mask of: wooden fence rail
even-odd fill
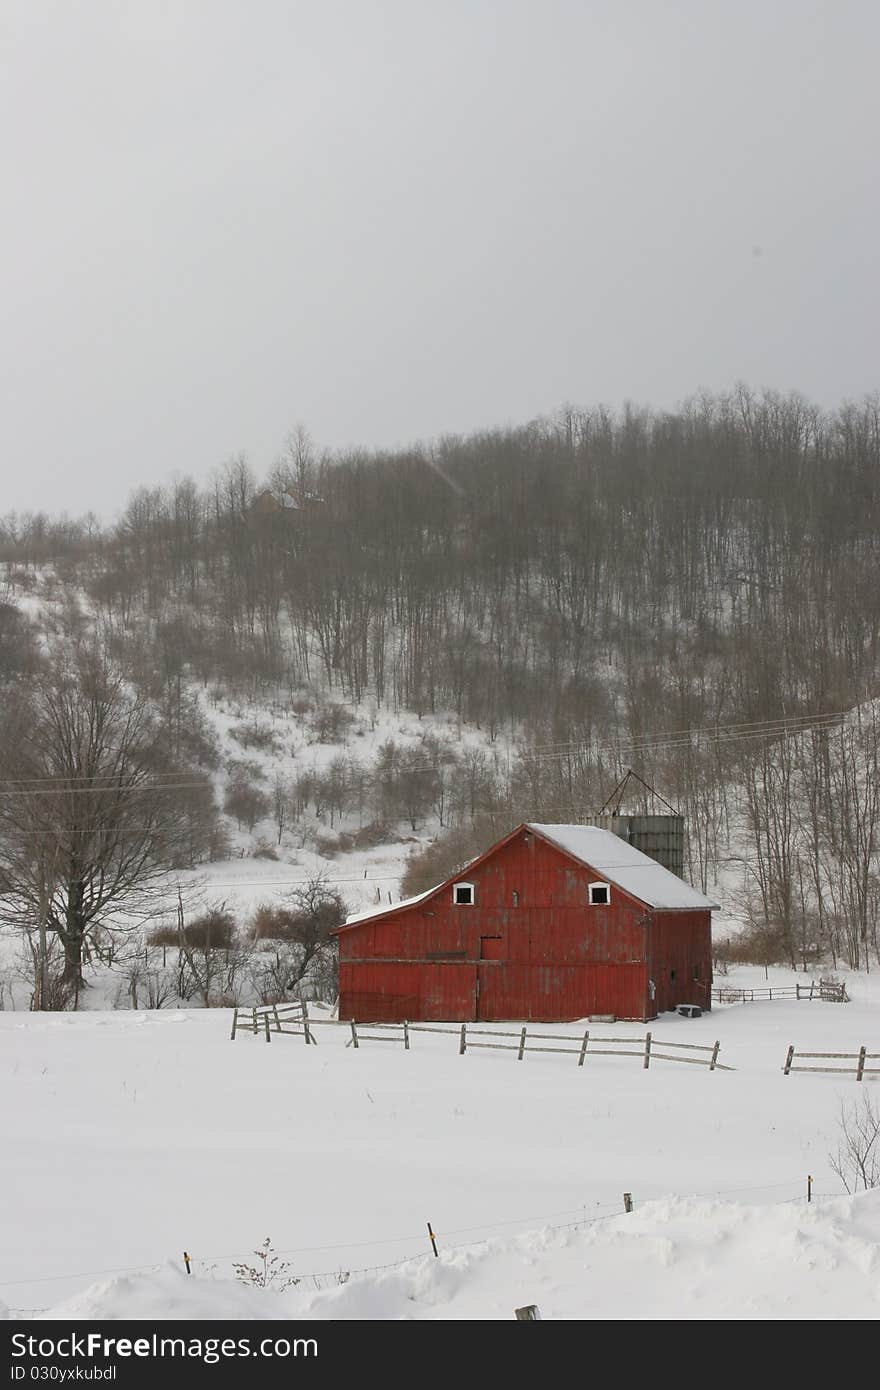
[[[298,1003],[284,1003],[250,1007],[246,1008],[238,1006],[234,1007],[231,1035],[231,1040],[235,1040],[237,1033],[243,1031],[255,1035],[262,1032],[269,1043],[272,1033],[302,1036],[307,1044],[315,1045],[317,1041],[312,1032],[313,1021],[309,1017],[307,1004],[304,1000]]]
[[[410,1048],[410,1035],[422,1032],[458,1036],[460,1056],[473,1049],[503,1050],[514,1051],[521,1062],[528,1052],[577,1055],[580,1068],[588,1056],[618,1056],[640,1058],[646,1070],[655,1059],[706,1066],[711,1070],[734,1070],[718,1061],[720,1040],[711,1045],[658,1040],[650,1031],[640,1037],[611,1037],[590,1034],[589,1030],[577,1035],[551,1034],[529,1030],[527,1025],[516,1031],[475,1027],[464,1023],[457,1029],[413,1023],[356,1023],[351,1021],[352,1038],[346,1045],[358,1047],[361,1041],[402,1041],[406,1050]],[[684,1051],[707,1054],[703,1056],[675,1055]],[[674,1054],[659,1049],[676,1049]],[[374,1031],[363,1033],[365,1027]]]
[[[415,1033],[440,1034],[458,1039],[460,1056],[473,1049],[506,1050],[516,1052],[520,1062],[527,1052],[576,1055],[582,1068],[588,1056],[620,1056],[640,1059],[646,1070],[654,1059],[705,1066],[710,1070],[731,1070],[735,1069],[719,1062],[720,1042],[702,1044],[659,1040],[650,1031],[642,1036],[613,1037],[591,1034],[589,1030],[576,1034],[552,1034],[528,1029],[527,1024],[516,1031],[476,1027],[463,1023],[460,1027],[415,1023],[361,1022],[309,1017],[307,1004],[303,1002],[234,1009],[231,1038],[242,1031],[256,1035],[261,1032],[269,1042],[273,1033],[304,1037],[306,1043],[316,1044],[314,1029],[319,1026],[350,1029],[350,1035],[345,1045],[358,1050],[362,1042],[401,1042],[405,1051],[411,1050],[411,1035]],[[706,1054],[701,1056],[676,1055],[683,1052]]]
[[[794,1045],[789,1045],[783,1070],[785,1076],[793,1072],[818,1072],[842,1075],[855,1075],[856,1081],[862,1081],[865,1076],[880,1075],[880,1067],[870,1067],[865,1065],[867,1061],[880,1061],[880,1053],[869,1053],[864,1045],[859,1048],[858,1052],[850,1054],[842,1053],[810,1052],[796,1051]],[[809,1060],[838,1060],[855,1062],[855,1066],[845,1067],[809,1066],[795,1065],[795,1057]]]

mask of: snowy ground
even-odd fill
[[[509,1318],[518,1304],[537,1301],[544,1317],[869,1317],[880,1308],[880,1196],[846,1199],[827,1159],[836,1145],[839,1102],[860,1092],[854,1079],[781,1073],[788,1042],[813,1050],[880,1050],[880,980],[849,979],[850,1005],[786,1001],[727,1006],[694,1021],[667,1015],[654,1025],[655,1037],[720,1043],[731,1072],[605,1057],[578,1068],[575,1057],[458,1051],[454,1036],[415,1035],[410,1053],[390,1042],[345,1048],[346,1030],[323,1026],[315,1049],[294,1038],[230,1040],[228,1011],[0,1015],[7,1131],[0,1155],[0,1298],[14,1310],[49,1310],[62,1317]],[[285,1290],[252,1290],[232,1282],[234,1260],[259,1264],[251,1253],[267,1236],[301,1282]],[[763,970],[730,973],[727,984],[763,984]],[[427,1246],[426,1221],[437,1230],[442,1257],[435,1261]],[[643,1032],[639,1024],[601,1025],[617,1035]],[[636,1210],[620,1216],[623,1191],[633,1192]],[[182,1250],[195,1255],[193,1276],[182,1273]],[[808,1172],[817,1198],[808,1210],[804,1198]],[[770,971],[772,984],[793,981],[786,971]]]

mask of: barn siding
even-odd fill
[[[712,960],[709,913],[691,912],[656,912],[652,923],[649,964],[658,991],[654,1006],[660,1011],[673,1008],[680,1003],[694,1003],[708,1010],[711,1006]]]
[[[708,911],[653,913],[612,883],[610,904],[589,906],[588,884],[603,877],[586,866],[575,865],[561,850],[529,832],[521,832],[460,877],[475,884],[475,904],[456,907],[451,883],[417,905],[358,923],[340,933],[340,1017],[368,1020],[573,1020],[591,1013],[612,1013],[619,1017],[643,1019],[679,1002],[708,1003],[711,963]],[[648,977],[655,979],[657,998],[649,1002]],[[692,980],[694,965],[702,972],[699,983]]]

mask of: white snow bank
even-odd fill
[[[170,1264],[156,1270],[123,1275],[94,1284],[75,1296],[38,1315],[40,1320],[56,1319],[78,1321],[95,1319],[116,1320],[132,1319],[143,1320],[264,1320],[289,1317],[284,1301],[270,1289],[257,1289],[230,1279],[197,1278]]]
[[[188,1277],[173,1268],[101,1283],[42,1315],[46,1318],[160,1318],[249,1319],[277,1317],[335,1320],[436,1320],[513,1319],[515,1307],[537,1302],[543,1319],[875,1319],[880,1311],[880,1191],[815,1203],[749,1206],[714,1200],[671,1198],[649,1202],[629,1215],[619,1215],[576,1228],[547,1228],[412,1260],[396,1269],[357,1277],[329,1290],[313,1292],[301,1285],[281,1293],[251,1289],[235,1283]]]

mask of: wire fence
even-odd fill
[[[525,1227],[513,1235],[524,1235],[535,1229],[547,1232],[584,1229],[638,1210],[630,1193],[624,1193],[623,1201],[596,1203],[549,1214],[522,1216],[461,1228],[430,1231],[440,1243],[438,1257],[481,1247],[513,1226]],[[35,1286],[81,1279],[97,1279],[110,1276],[148,1274],[160,1270],[171,1260],[195,1276],[207,1279],[234,1277],[235,1264],[250,1265],[261,1258],[260,1250],[214,1254],[176,1253],[134,1266],[113,1266],[42,1276],[0,1281],[0,1288]],[[325,1290],[359,1278],[434,1259],[433,1249],[413,1249],[399,1258],[358,1266],[344,1260],[331,1269],[289,1271],[278,1277],[285,1286]],[[650,1202],[667,1199],[692,1200],[787,1190],[792,1195],[775,1199],[766,1205],[810,1204],[842,1198],[846,1193],[820,1191],[809,1176],[776,1183],[682,1193],[660,1193],[643,1201]],[[405,1236],[316,1246],[271,1248],[270,1256],[289,1257],[362,1249],[378,1251],[398,1244],[425,1245],[427,1236],[413,1232]],[[9,1310],[18,1314],[36,1314],[48,1311],[49,1305],[38,1307],[14,1307]],[[448,1238],[482,1232],[478,1239],[447,1243]],[[559,1222],[561,1215],[574,1218]]]
[[[809,985],[800,983],[784,986],[744,987],[722,985],[711,987],[711,1001],[726,1004],[786,999],[807,1000],[819,999],[825,1002],[849,1003],[845,983],[823,980],[818,981],[812,980]]]

